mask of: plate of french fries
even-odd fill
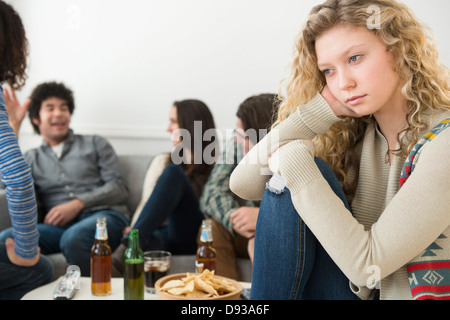
[[[201,274],[193,273],[179,273],[166,276],[158,280],[155,284],[155,288],[159,296],[164,300],[237,300],[242,292],[243,288],[237,281],[216,275],[206,268]]]

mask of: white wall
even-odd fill
[[[170,149],[169,135],[165,132],[168,113],[173,101],[189,98],[201,99],[212,109],[218,129],[234,128],[236,110],[240,102],[250,95],[268,92],[277,92],[280,80],[285,77],[295,38],[312,6],[323,1],[316,0],[129,0],[9,0],[22,17],[30,44],[29,77],[26,85],[17,95],[23,101],[37,84],[52,80],[61,81],[74,90],[76,107],[71,126],[78,133],[96,133],[107,137],[113,144],[119,154],[152,154]],[[416,13],[418,17],[435,30],[443,62],[450,66],[450,45],[448,41],[450,2],[446,0],[404,0]],[[39,144],[41,139],[33,133],[27,119],[23,126],[19,142],[24,150]]]

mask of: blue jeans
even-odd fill
[[[358,300],[349,287],[349,281],[333,261],[300,217],[292,203],[290,191],[286,188],[279,195],[267,189],[262,200],[258,217],[256,230],[251,293],[250,299],[256,300]],[[345,195],[334,173],[323,160],[316,157],[315,161],[323,175],[333,190],[349,208]]]
[[[144,251],[153,250],[167,250],[174,254],[192,254],[196,252],[197,248],[196,238],[203,218],[198,199],[189,180],[180,166],[173,164],[169,164],[158,179],[153,190],[133,228],[138,229],[140,234],[141,246]],[[162,226],[166,219],[168,223]]]
[[[70,265],[76,265],[80,267],[82,276],[90,276],[90,252],[94,242],[97,217],[106,217],[108,237],[108,242],[113,251],[119,245],[122,235],[122,231],[129,223],[129,219],[122,213],[112,210],[100,210],[91,212],[83,212],[72,222],[64,226],[55,226],[47,224],[38,224],[38,230],[40,234],[39,244],[42,254],[49,254],[62,252]],[[7,237],[12,237],[12,229],[10,228],[0,233],[0,241],[5,241]]]
[[[0,300],[19,300],[23,295],[32,290],[48,283],[52,280],[54,272],[53,265],[49,259],[42,255],[40,257],[39,261],[35,266],[29,267],[24,267],[15,265],[10,262],[8,257],[7,257],[5,244],[0,241]]]

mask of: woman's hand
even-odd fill
[[[322,96],[326,101],[334,113],[337,117],[342,116],[355,117],[359,117],[359,115],[349,108],[340,102],[332,93],[328,86],[329,85],[326,85],[321,93]]]
[[[16,136],[18,136],[21,124],[22,124],[23,120],[26,115],[31,99],[26,100],[23,105],[20,104],[16,96],[15,92],[11,87],[11,93],[9,93],[7,89],[3,87],[3,92],[6,108],[8,112],[10,123],[14,130]]]
[[[40,248],[38,248],[38,252],[36,256],[30,259],[26,259],[19,256],[15,253],[14,248],[14,241],[12,238],[8,238],[5,242],[6,249],[8,258],[9,258],[10,262],[18,266],[30,267],[35,265],[38,263],[40,256]]]

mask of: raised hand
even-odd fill
[[[14,130],[16,136],[18,136],[21,124],[22,124],[23,120],[26,115],[31,99],[27,98],[23,105],[20,104],[17,98],[14,90],[10,87],[11,93],[9,93],[7,89],[3,86],[3,92],[6,108],[8,112],[9,116],[10,123]]]

